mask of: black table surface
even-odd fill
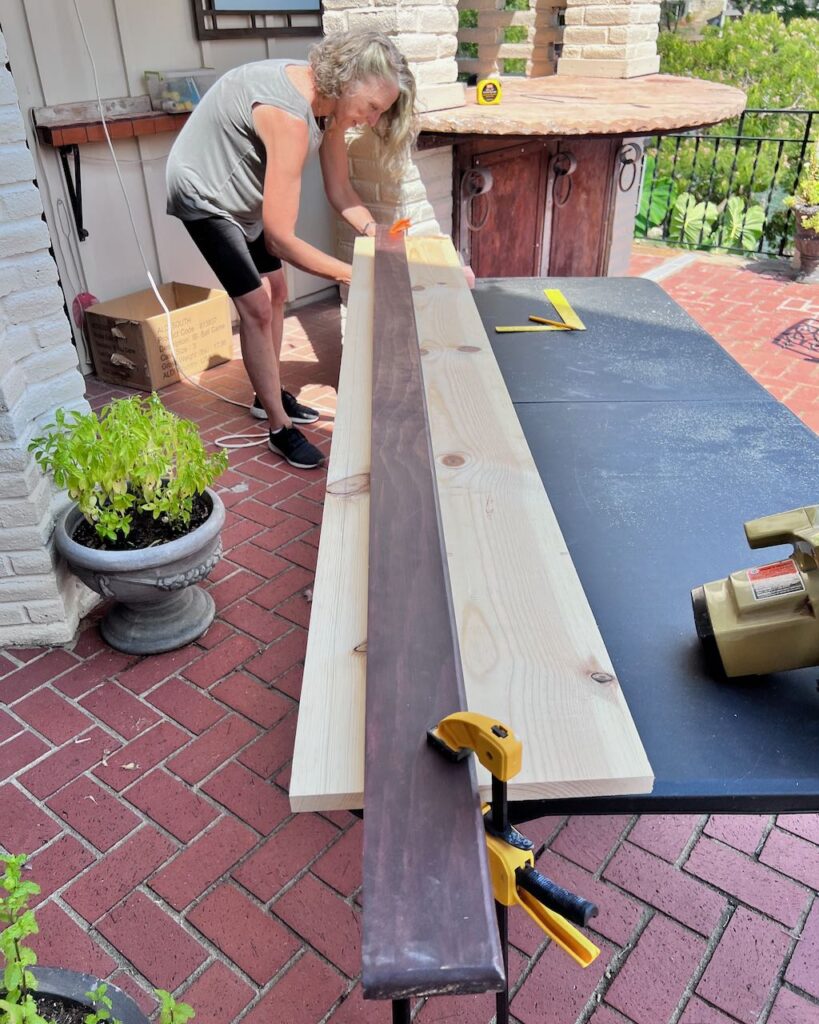
[[[819,501],[819,439],[759,385],[655,283],[635,278],[564,278],[480,280],[473,294],[521,423],[656,776],[652,794],[512,804],[511,813],[517,822],[546,813],[646,811],[819,811],[819,667],[731,680],[705,658],[693,621],[690,592],[695,586],[786,555],[790,546],[750,551],[742,527],[746,520]],[[554,317],[542,288],[559,288],[585,323],[586,332],[495,334],[495,325],[525,324],[530,313]]]

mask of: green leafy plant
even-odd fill
[[[643,185],[635,221],[635,237],[647,237],[650,230],[663,224],[676,198],[676,187],[670,177],[656,178],[657,162],[656,154],[648,152],[645,158],[643,170]]]
[[[694,246],[707,242],[712,238],[714,224],[719,214],[717,205],[710,202],[698,202],[692,194],[684,192],[675,199],[670,222],[669,235],[671,240]]]
[[[819,65],[815,57],[819,43],[819,17],[789,17],[783,5],[777,5],[777,13],[750,13],[726,20],[721,28],[708,26],[695,38],[661,30],[658,41],[662,73],[715,81],[738,87],[747,94],[747,110],[741,121],[737,118],[713,126],[694,137],[672,137],[654,140],[648,149],[657,151],[658,167],[655,177],[673,179],[679,193],[691,192],[698,202],[721,204],[732,194],[743,198],[747,205],[760,202],[767,213],[760,246],[761,252],[776,254],[791,232],[791,218],[781,199],[794,193],[807,121],[805,116],[791,111],[819,108]]]
[[[93,1010],[84,1017],[84,1024],[102,1024],[109,1021],[113,1024],[122,1024],[117,1019],[111,1020],[112,1001],[107,994],[108,985],[101,983],[93,989],[85,993],[86,998],[92,1003]]]
[[[728,248],[740,247],[749,251],[755,250],[762,236],[765,219],[764,210],[758,205],[747,205],[740,196],[730,196],[725,204],[719,229],[717,234],[720,246]]]
[[[104,407],[99,414],[57,411],[54,423],[28,445],[41,467],[51,472],[58,486],[67,490],[100,538],[115,541],[129,534],[135,512],[141,512],[162,520],[181,533],[190,521],[193,502],[228,466],[227,452],[207,454],[195,423],[178,417],[165,408],[156,393],[147,398],[140,396],[116,399]]]
[[[33,950],[24,944],[27,938],[39,932],[34,911],[28,906],[30,898],[40,893],[40,886],[34,882],[22,880],[22,870],[28,858],[23,854],[13,856],[0,854],[0,863],[4,865],[4,874],[0,880],[0,888],[7,894],[0,897],[0,956],[4,966],[0,982],[0,1024],[50,1024],[38,1012],[32,993],[37,989],[36,979],[29,968],[37,964],[37,957]],[[84,1024],[122,1024],[111,1016],[112,1000],[107,994],[108,986],[103,982],[84,994],[93,1008],[84,1018]],[[195,1016],[195,1012],[189,1004],[175,999],[168,991],[156,989],[155,993],[160,1001],[159,1024],[185,1024]]]
[[[672,32],[661,32],[657,43],[661,61],[661,72],[716,81],[743,89],[747,94],[747,107],[786,111],[790,108],[816,108],[819,104],[819,63],[815,60],[819,41],[819,17],[799,18],[787,22],[776,13],[752,13],[740,18],[727,20],[721,28],[706,27],[699,39],[689,39]],[[771,136],[790,134],[778,129],[758,132],[749,126],[746,116],[746,133]],[[783,113],[781,128],[787,127],[790,119]],[[725,128],[715,127],[716,134]]]
[[[195,1016],[195,1012],[189,1004],[175,1000],[169,992],[159,989],[154,990],[160,1001],[160,1007],[159,1024],[184,1024]]]
[[[4,926],[0,936],[0,955],[5,963],[0,988],[0,1022],[11,1024],[47,1024],[39,1015],[32,993],[36,988],[36,980],[29,968],[37,963],[36,953],[25,944],[25,940],[39,931],[33,911],[28,907],[29,899],[41,891],[36,883],[22,880],[22,869],[27,859],[26,855],[9,856],[0,854],[0,862],[6,866],[0,885],[6,896],[0,896],[0,925]]]
[[[731,196],[721,204],[699,201],[690,193],[682,192],[674,202],[669,229],[669,239],[691,247],[706,246],[713,248],[756,250],[762,235],[765,219],[762,207],[755,205],[747,205],[740,196]]]
[[[806,163],[794,194],[785,200],[786,205],[796,209],[807,207],[819,207],[819,142],[817,142]],[[802,219],[803,227],[819,232],[819,210]]]

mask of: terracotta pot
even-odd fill
[[[37,994],[68,999],[88,1007],[90,1013],[93,1008],[85,993],[94,989],[103,982],[99,979],[93,976],[62,968],[38,967],[30,968],[37,981]],[[149,1024],[149,1019],[130,996],[109,982],[105,982],[107,987],[106,996],[112,1000],[111,1018],[126,1024]]]
[[[819,282],[819,232],[814,228],[805,227],[805,220],[819,214],[819,206],[801,206],[793,208],[796,220],[795,245],[796,250],[799,254],[800,266],[799,281],[807,283]]]
[[[207,576],[221,557],[220,532],[225,520],[224,505],[216,493],[208,488],[205,493],[211,504],[211,513],[207,521],[191,532],[168,543],[144,549],[114,552],[88,548],[73,541],[73,534],[83,517],[76,504],[70,506],[56,525],[55,536],[57,549],[77,576],[95,592],[116,600],[101,622],[101,635],[113,648],[134,654],[155,654],[175,649],[193,641],[206,630],[214,618],[215,608],[211,595],[194,585]]]

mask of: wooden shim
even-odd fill
[[[510,606],[499,600],[497,572],[508,572],[506,548],[519,535],[536,539],[534,553],[552,573],[557,565],[574,568],[531,458],[480,319],[449,240],[409,238],[409,264],[415,290],[415,311],[425,355],[423,366],[434,452],[443,523],[469,521],[484,499],[494,512],[480,517],[482,543],[491,524],[501,523],[494,553],[465,552],[468,536],[446,539],[468,708],[506,720],[524,740],[523,771],[510,785],[510,799],[537,799],[650,792],[652,773],[616,680],[590,687],[588,675],[575,669],[584,659],[615,676],[578,582],[567,584],[582,608],[563,607],[556,618],[564,638],[578,638],[580,657],[564,679],[560,662],[550,668],[553,649],[550,624],[541,616],[531,625],[537,606],[522,609],[519,622],[510,612],[521,607],[513,579]],[[356,251],[326,497],[290,791],[293,810],[327,810],[363,807],[364,779],[363,759],[365,660],[359,652],[366,636],[368,492],[353,485],[354,497],[338,493],[340,482],[366,478],[369,471],[369,402],[372,337],[372,239],[358,239]],[[444,455],[469,451],[470,470],[444,464]],[[513,465],[528,483],[523,495],[509,489]],[[556,688],[552,706],[536,660],[547,657],[546,686]],[[545,587],[545,578],[532,567],[521,579]],[[576,735],[587,740],[582,758],[573,748]],[[481,792],[489,796],[488,776],[479,768]],[[451,408],[442,398],[460,380]],[[472,440],[462,438],[468,423],[477,431]],[[524,529],[517,516],[524,512],[530,522]],[[498,453],[499,443],[508,442],[513,449]],[[475,466],[485,457],[488,461],[480,473]],[[503,418],[489,425],[489,413]],[[556,600],[547,596],[545,610]]]
[[[373,297],[373,239],[358,239],[353,262],[355,285],[350,291],[338,389],[339,398],[332,440],[309,630],[289,792],[293,811],[309,811],[363,807],[364,779],[364,722],[366,665],[370,449]]]
[[[443,717],[466,706],[456,628],[450,594],[404,239],[380,227],[376,238],[373,355],[366,718],[365,797],[363,872],[366,889],[363,920],[362,983],[365,997],[395,999],[424,994],[482,992],[503,986],[504,973],[488,872],[484,831],[472,758],[453,765],[427,744],[425,733]]]
[[[523,433],[479,315],[450,241],[420,237],[408,239],[409,263],[426,386],[441,509],[469,708],[509,723],[523,742],[523,770],[509,785],[510,799],[523,799],[651,792],[653,773]],[[482,769],[481,786],[490,784]]]

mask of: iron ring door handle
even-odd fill
[[[563,207],[569,200],[572,190],[572,182],[571,178],[577,167],[577,160],[570,152],[559,152],[552,160],[551,169],[553,176],[553,202],[556,207]]]
[[[473,232],[478,232],[484,227],[488,219],[490,210],[489,199],[486,200],[483,215],[478,222],[474,220],[472,214],[474,201],[478,196],[485,195],[491,191],[493,186],[493,177],[490,170],[482,168],[473,167],[464,172],[461,179],[461,196],[464,203],[464,215],[468,229]]]

